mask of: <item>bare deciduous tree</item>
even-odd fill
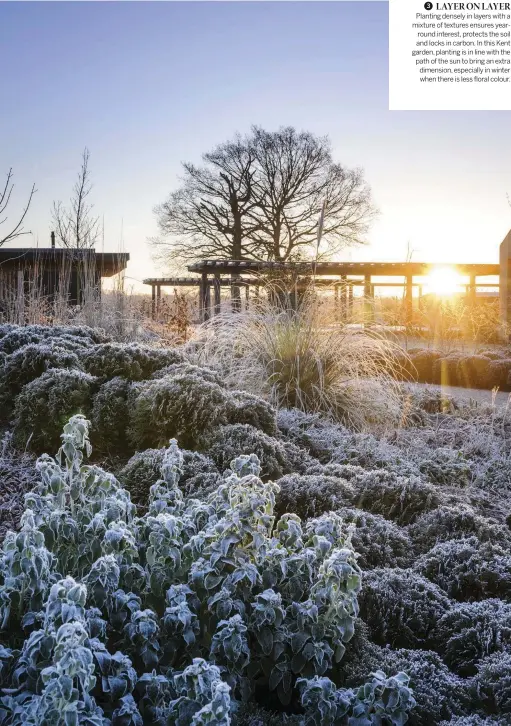
[[[172,259],[228,258],[233,259],[254,258],[256,246],[251,238],[259,223],[251,219],[250,214],[254,213],[255,203],[253,188],[253,179],[255,172],[253,153],[239,136],[234,141],[219,145],[210,153],[202,155],[206,166],[198,167],[187,163],[183,164],[184,174],[182,186],[170,195],[167,201],[155,208],[161,237],[151,241],[159,248],[163,256]]]
[[[331,256],[344,247],[362,243],[375,213],[371,200],[371,194],[360,170],[350,170],[334,163],[328,138],[319,138],[308,132],[297,132],[292,126],[268,133],[259,127],[253,127],[250,141],[258,168],[256,190],[257,203],[256,214],[259,224],[254,236],[259,248],[264,250],[266,259],[280,261],[300,259],[316,250],[318,218],[324,204],[322,239],[325,249],[319,256]]]
[[[92,187],[90,178],[89,163],[90,153],[86,147],[82,155],[82,164],[75,184],[72,193],[69,206],[65,207],[62,202],[53,202],[52,219],[57,240],[63,247],[79,249],[92,249],[100,236],[100,219],[92,214],[93,206],[88,200]]]
[[[333,254],[346,245],[361,243],[374,215],[370,191],[360,170],[349,170],[333,162],[329,140],[290,128],[269,132],[254,126],[250,134],[219,146],[212,152],[203,156],[203,167],[185,164],[182,186],[169,197],[167,201],[155,208],[161,236],[153,241],[163,258],[193,260],[218,257],[234,259],[251,259],[284,261],[305,258],[315,247],[319,214],[324,204],[323,240],[327,247],[322,256]]]
[[[0,231],[0,246],[23,235],[30,234],[30,231],[25,231],[23,225],[25,219],[31,204],[33,196],[36,192],[35,184],[33,184],[26,204],[17,220],[7,233]],[[13,175],[12,167],[7,174],[6,182],[3,188],[0,192],[0,226],[4,225],[8,220],[7,214],[4,215],[10,202],[14,185],[12,181]]]

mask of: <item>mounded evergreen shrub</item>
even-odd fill
[[[275,409],[265,400],[249,393],[242,391],[232,391],[230,400],[228,415],[229,423],[236,424],[247,424],[263,432],[268,435],[275,435],[277,430]]]
[[[438,543],[454,539],[461,539],[474,535],[481,541],[488,541],[500,544],[504,547],[511,548],[511,530],[506,526],[476,514],[471,506],[461,504],[454,506],[442,506],[419,517],[407,530],[417,551],[421,553],[426,553]]]
[[[159,479],[166,449],[150,449],[136,453],[119,472],[119,480],[130,493],[132,500],[138,504],[147,505],[152,485]],[[186,496],[202,498],[216,489],[222,482],[222,476],[210,457],[197,452],[183,451],[183,458],[181,466],[180,487]]]
[[[246,424],[234,424],[220,427],[208,443],[207,451],[220,471],[226,470],[234,458],[241,455],[254,453],[260,461],[262,478],[276,480],[293,470],[287,458],[285,444],[264,433],[253,426]]]
[[[483,355],[475,355],[467,355],[460,358],[458,364],[458,375],[459,385],[469,388],[492,388],[492,382],[490,372],[491,359]]]
[[[412,379],[422,383],[431,383],[433,380],[433,369],[435,362],[442,357],[442,353],[436,350],[422,349],[411,349],[407,352],[410,358],[411,364]]]
[[[16,400],[14,415],[14,439],[17,446],[23,449],[27,447],[36,454],[52,448],[58,448],[62,428],[70,417],[78,413],[89,415],[92,407],[92,398],[97,386],[96,378],[80,370],[51,369],[24,386]]]
[[[276,497],[276,510],[279,515],[288,512],[296,514],[303,519],[319,516],[324,513],[337,510],[346,506],[351,506],[355,493],[353,488],[347,480],[321,475],[307,475],[289,474],[278,480],[279,491]]]
[[[464,456],[462,451],[447,447],[439,447],[430,449],[428,457],[419,462],[419,469],[424,478],[431,483],[438,485],[458,487],[464,487],[470,482],[472,474],[470,463]]]
[[[511,652],[497,652],[483,659],[478,663],[476,680],[479,697],[481,698],[484,709],[490,714],[511,714]]]
[[[120,377],[115,377],[102,384],[94,396],[91,417],[93,428],[92,442],[96,450],[102,454],[115,455],[125,455],[128,449],[127,436],[127,427],[129,418],[130,402],[132,387],[130,381]]]
[[[433,636],[436,642],[436,648],[451,669],[465,677],[475,675],[479,661],[495,652],[502,656],[511,646],[511,605],[498,599],[489,599],[478,602],[459,603],[440,618]]]
[[[373,471],[356,481],[354,504],[358,508],[366,510],[392,520],[402,526],[412,523],[423,514],[436,508],[442,503],[442,496],[433,485],[425,483],[416,477],[399,477],[390,472],[384,472]]]
[[[415,569],[423,575],[440,586],[449,596],[459,601],[481,600],[494,597],[505,599],[511,597],[511,556],[509,549],[492,542],[482,542],[475,536],[439,543],[428,552],[420,557],[415,564]]]
[[[503,391],[508,391],[510,388],[510,382],[509,378],[511,371],[511,359],[503,359],[491,360],[489,366],[489,377],[491,381],[491,388],[497,388]]]
[[[474,712],[474,696],[470,683],[459,677],[450,671],[437,653],[426,650],[409,650],[403,649],[395,651],[384,649],[382,668],[390,669],[397,668],[407,673],[410,678],[410,685],[413,691],[416,704],[407,723],[410,726],[433,726],[439,724],[442,719],[447,719],[449,724],[455,723],[459,726],[465,726],[472,723],[470,714]]]
[[[409,566],[414,556],[412,543],[405,530],[380,515],[375,515],[359,509],[343,508],[338,510],[344,521],[352,523],[354,527],[351,537],[351,542],[358,556],[358,563],[363,571],[376,568],[395,567],[403,568]]]
[[[389,645],[394,648],[417,648],[428,649],[431,644],[431,635],[439,619],[449,610],[450,601],[440,589],[426,579],[410,570],[383,568],[364,573],[363,584],[359,598],[361,618],[366,622],[373,641],[382,646]]]
[[[132,381],[139,381],[149,379],[157,370],[173,364],[182,362],[183,356],[178,350],[168,349],[152,348],[135,343],[126,344],[110,342],[92,347],[83,357],[83,367],[89,373],[101,379],[106,380],[119,376]]]
[[[3,415],[11,411],[14,405],[15,398],[26,384],[37,378],[50,368],[73,369],[82,370],[76,354],[57,346],[58,342],[54,344],[45,341],[41,343],[30,343],[7,355],[0,369],[0,407]]]
[[[230,394],[218,384],[207,380],[198,373],[193,372],[147,381],[137,384],[137,394],[131,407],[129,436],[134,449],[158,448],[166,443],[171,438],[175,437],[183,448],[197,449],[217,425],[228,424],[227,416]]]

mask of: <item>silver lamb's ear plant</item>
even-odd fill
[[[236,457],[220,486],[203,500],[185,499],[178,486],[183,470],[183,455],[173,439],[165,453],[159,481],[152,486],[148,512],[138,518],[129,495],[114,477],[95,465],[83,465],[83,457],[90,454],[87,419],[75,415],[66,426],[57,458],[42,456],[37,463],[41,481],[27,497],[20,533],[8,532],[0,553],[0,615],[7,648],[0,649],[0,671],[9,692],[0,697],[0,723],[16,726],[139,726],[143,723],[173,726],[230,726],[231,700],[249,700],[256,689],[270,697],[271,691],[286,707],[301,694],[307,725],[339,724],[349,712],[350,724],[403,724],[414,701],[403,677],[388,679],[379,673],[360,691],[341,691],[324,676],[332,674],[355,630],[361,574],[351,544],[351,531],[337,513],[326,514],[304,525],[296,514],[283,515],[276,523],[275,500],[279,486],[259,479],[261,468],[256,455]],[[25,637],[21,653],[15,649]]]

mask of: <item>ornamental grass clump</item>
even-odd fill
[[[334,726],[352,718],[404,724],[415,702],[403,672],[391,677],[377,670],[361,688],[342,688],[335,682],[336,670],[355,631],[361,574],[342,518],[333,512],[303,524],[295,514],[286,514],[277,521],[273,512],[278,485],[259,479],[260,465],[254,454],[235,458],[219,487],[203,500],[185,499],[179,485],[185,460],[174,439],[162,455],[160,478],[151,487],[146,514],[139,516],[129,494],[109,472],[85,462],[91,451],[88,420],[76,415],[67,422],[56,458],[43,454],[36,463],[41,480],[26,497],[20,532],[9,532],[0,553],[0,670],[3,690],[0,696],[0,722],[6,726],[142,726],[227,726],[241,701],[298,713],[301,725],[330,723]]]
[[[371,331],[354,330],[344,325],[330,323],[321,304],[309,294],[296,310],[286,307],[273,296],[271,302],[260,302],[245,312],[217,315],[198,329],[193,346],[194,354],[201,363],[218,367],[228,382],[258,395],[264,394],[277,408],[296,408],[304,411],[325,413],[351,426],[360,427],[369,422],[398,419],[401,405],[396,381],[401,349]]]

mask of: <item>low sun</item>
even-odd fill
[[[439,296],[444,297],[455,294],[458,290],[461,283],[461,278],[453,269],[445,268],[432,269],[427,278],[426,285],[429,291]]]

